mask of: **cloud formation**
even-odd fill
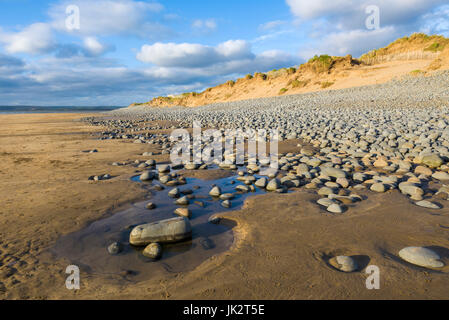
[[[215,19],[208,19],[204,20],[198,19],[192,23],[192,28],[197,31],[204,32],[211,32],[216,30],[217,28],[217,23]]]
[[[49,14],[52,27],[62,32],[69,32],[88,36],[95,35],[133,35],[145,38],[156,38],[162,34],[169,32],[168,28],[150,18],[152,14],[159,13],[165,8],[160,3],[126,0],[98,0],[94,1],[88,0],[64,0],[52,6],[49,10]],[[67,15],[66,8],[70,5],[79,7],[80,21],[80,26],[79,30],[68,30],[66,24]]]
[[[230,40],[219,44],[215,47],[198,44],[188,43],[157,43],[150,45],[144,45],[137,55],[137,59],[143,62],[150,63],[163,67],[184,67],[188,68],[205,67],[219,63],[238,59],[253,58],[254,56],[251,51],[250,46],[246,41],[240,40]]]
[[[378,47],[384,46],[397,38],[414,32],[425,31],[430,33],[447,31],[449,16],[445,14],[447,0],[335,0],[331,1],[323,0],[285,0],[294,16],[298,19],[297,23],[302,25],[311,24],[311,37],[310,42],[303,45],[299,54],[303,57],[310,56],[312,52],[340,55],[350,53],[356,56]],[[380,27],[375,30],[367,30],[366,21],[370,13],[365,10],[372,5],[379,7]]]
[[[55,43],[54,41],[51,26],[45,23],[35,23],[18,32],[2,32],[0,29],[0,42],[4,45],[7,52],[13,54],[18,53],[37,54],[46,53],[54,49]]]

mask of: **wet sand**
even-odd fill
[[[330,215],[314,202],[320,197],[313,192],[301,191],[285,194],[269,194],[249,197],[241,210],[222,213],[233,228],[234,241],[230,249],[208,258],[192,270],[156,273],[149,279],[133,279],[132,275],[116,276],[88,272],[81,267],[81,290],[69,291],[65,286],[65,269],[72,261],[57,256],[50,250],[62,237],[84,229],[93,222],[110,217],[133,203],[145,200],[148,192],[130,179],[137,169],[131,166],[111,166],[112,162],[155,159],[158,163],[168,162],[168,156],[159,155],[148,157],[138,156],[147,151],[153,151],[149,145],[134,144],[120,140],[98,140],[91,133],[100,132],[102,128],[89,126],[77,120],[87,115],[71,114],[35,114],[31,115],[0,115],[0,298],[11,299],[276,299],[449,299],[449,212],[447,201],[439,200],[445,207],[439,211],[418,207],[396,190],[381,194],[370,192],[357,192],[368,199],[353,205],[343,215]],[[380,290],[367,290],[365,269],[352,273],[340,272],[327,265],[328,256],[341,255],[358,256],[360,266],[377,265],[380,270]],[[427,246],[438,252],[447,266],[437,271],[412,266],[398,258],[398,251],[407,246]],[[194,178],[215,179],[221,176],[220,170],[210,171],[195,171]],[[297,152],[296,142],[281,143],[280,152]],[[88,176],[110,173],[113,178],[105,181],[88,181]],[[81,152],[97,148],[97,153]]]

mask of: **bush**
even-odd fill
[[[228,86],[233,87],[235,85],[235,81],[231,80],[230,80],[226,82]]]
[[[311,80],[299,80],[295,79],[290,82],[290,84],[292,87],[293,88],[302,88],[306,86],[310,81]]]
[[[245,79],[249,80],[254,78],[253,77],[251,74],[247,74],[245,77]]]
[[[280,89],[279,94],[283,94],[287,92],[289,90],[285,88],[281,88],[283,89]]]
[[[296,73],[297,69],[293,67],[291,67],[287,69],[287,73],[290,75]]]
[[[309,63],[311,63],[313,67],[314,71],[319,72],[328,71],[332,65],[333,61],[332,57],[328,55],[321,55],[319,56],[315,55],[312,59],[309,60]]]
[[[322,82],[321,84],[321,88],[327,88],[333,85],[335,83],[333,82],[329,82],[325,81],[327,82]]]
[[[440,43],[436,42],[424,49],[424,51],[429,51],[434,52],[441,51],[445,48]]]

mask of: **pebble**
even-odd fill
[[[267,184],[267,179],[263,177],[263,178],[258,179],[255,183],[255,186],[261,188],[265,188]]]
[[[338,270],[345,272],[352,272],[357,271],[358,267],[358,265],[356,261],[352,258],[348,256],[337,256],[330,259],[329,260],[329,264],[331,265]]]
[[[221,205],[225,208],[230,208],[231,206],[231,201],[227,200],[225,200],[221,202]]]
[[[182,217],[190,218],[191,216],[191,211],[187,208],[179,208],[175,209],[174,213]]]
[[[162,248],[160,244],[158,243],[150,243],[150,244],[146,246],[142,253],[145,257],[156,260],[160,258],[162,255]]]
[[[168,165],[160,165],[158,168],[158,172],[161,173],[165,173],[170,172],[170,166]]]
[[[375,184],[371,185],[370,190],[375,192],[382,193],[386,191],[385,185],[382,183],[373,183]]]
[[[436,171],[438,172],[435,172],[432,176],[433,178],[438,180],[445,181],[449,180],[449,174],[446,172]]]
[[[216,186],[214,187],[210,190],[209,195],[213,197],[219,197],[221,195],[221,191],[220,187]]]
[[[189,203],[189,199],[186,197],[188,196],[184,196],[180,198],[175,201],[176,204],[181,205],[188,205]]]
[[[109,254],[114,255],[119,254],[122,250],[122,245],[118,242],[114,242],[108,246],[108,250]]]
[[[271,191],[275,191],[280,188],[281,188],[281,184],[279,179],[275,178],[275,179],[270,180],[266,187],[266,190]]]
[[[180,196],[180,192],[178,188],[174,188],[168,192],[168,196],[174,198],[176,198]]]
[[[427,208],[430,209],[441,209],[439,208],[441,207],[436,204],[426,200],[421,200],[423,201],[416,202],[415,204],[421,207]]]
[[[219,224],[222,219],[222,217],[218,215],[215,214],[215,215],[210,216],[208,220],[209,223],[215,224]]]
[[[156,208],[156,206],[153,202],[149,202],[146,206],[146,207],[148,210],[152,210]]]
[[[335,203],[331,204],[331,205],[327,207],[327,211],[331,212],[332,213],[343,213],[343,208],[339,205]]]
[[[444,266],[444,263],[440,261],[440,257],[437,253],[430,249],[422,247],[406,247],[399,251],[399,256],[404,260],[412,264],[427,268],[440,268]]]

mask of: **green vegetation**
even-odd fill
[[[281,88],[283,89],[280,89],[279,94],[283,94],[287,92],[289,90],[285,88]]]
[[[334,60],[331,56],[327,55],[322,55],[318,56],[316,55],[311,59],[310,59],[308,63],[312,65],[312,69],[316,72],[322,72],[329,71],[334,61]]]
[[[247,74],[245,77],[246,81],[247,80],[253,79],[253,76],[251,74]]]
[[[234,80],[230,80],[226,82],[227,85],[231,87],[233,87],[235,85],[235,81]]]
[[[267,80],[268,76],[266,74],[258,72],[257,71],[254,75],[254,77],[259,78],[259,77],[263,80]]]
[[[329,82],[325,81],[327,82],[322,82],[321,84],[321,88],[327,88],[333,85],[335,83],[333,82]]]
[[[293,67],[291,67],[287,69],[287,74],[291,75],[292,74],[296,73],[297,69]]]
[[[436,42],[432,44],[424,49],[424,51],[428,51],[435,52],[442,51],[444,49],[445,45],[441,45],[440,43]]]
[[[306,86],[310,81],[309,79],[305,80],[300,80],[297,79],[289,81],[288,85],[291,85],[292,88],[302,88]]]
[[[412,71],[411,70],[410,74],[416,76],[421,74],[425,72],[424,71],[417,69]]]

